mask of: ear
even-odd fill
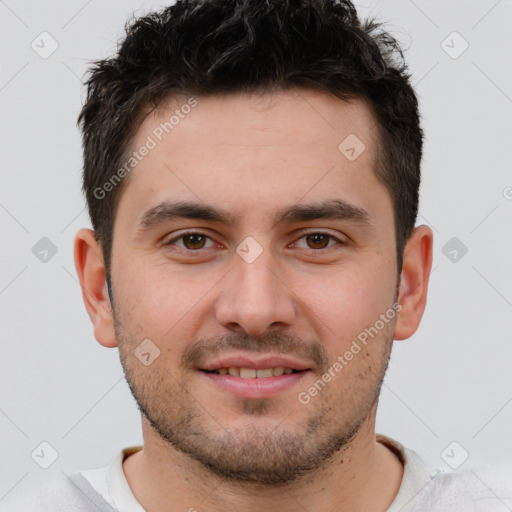
[[[117,346],[113,324],[112,310],[106,282],[106,272],[102,252],[92,230],[84,228],[78,231],[74,240],[74,259],[76,269],[82,290],[82,295],[85,306],[94,328],[94,334],[97,341],[102,345],[109,348]]]
[[[432,263],[433,235],[432,230],[427,226],[423,225],[415,228],[405,247],[402,272],[401,274],[398,301],[401,306],[394,329],[394,339],[399,340],[408,339],[418,329],[426,304],[428,285]]]

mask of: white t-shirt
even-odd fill
[[[397,455],[404,465],[404,473],[399,491],[387,512],[504,512],[512,510],[512,478],[509,482],[486,466],[474,467],[463,471],[453,472],[437,469],[428,469],[415,451],[408,449],[389,437],[377,434],[377,440],[385,445]],[[138,446],[122,449],[108,466],[102,468],[82,471],[70,477],[63,475],[43,487],[30,491],[19,489],[0,502],[0,512],[145,512],[134,496],[124,474],[122,464],[124,459],[142,448]]]

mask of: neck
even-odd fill
[[[375,439],[375,407],[362,425],[356,437],[341,449],[325,468],[285,485],[273,486],[224,480],[187,455],[177,451],[157,435],[147,421],[143,418],[144,449],[127,458],[123,464],[123,470],[134,495],[144,508],[151,512],[167,512],[171,503],[172,509],[181,510],[219,512],[242,510],[250,512],[272,509],[284,512],[295,512],[298,507],[307,510],[322,510],[326,512],[346,512],[356,510],[386,511],[393,501],[399,489],[403,474],[403,466],[394,453]]]

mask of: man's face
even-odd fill
[[[148,135],[157,143],[132,172],[121,197],[116,215],[112,256],[112,286],[116,336],[127,379],[142,411],[159,435],[220,475],[264,483],[286,482],[319,467],[354,437],[373,413],[391,349],[394,320],[377,321],[392,308],[398,290],[392,202],[388,192],[376,176],[377,129],[367,107],[361,101],[346,103],[330,95],[307,90],[297,90],[262,96],[246,94],[197,98],[197,105],[158,141],[154,131],[180,107],[174,100],[145,119],[132,143],[133,151],[146,144]],[[169,204],[189,202],[227,214],[231,221],[170,216]],[[306,206],[336,205],[339,216],[304,215]],[[374,328],[365,345],[357,339],[367,328]],[[330,370],[330,382],[310,389]],[[279,216],[282,212],[299,207],[298,215]]]

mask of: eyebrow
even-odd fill
[[[141,217],[137,225],[137,232],[145,231],[169,221],[181,218],[218,222],[226,224],[237,224],[239,217],[222,208],[191,201],[178,201],[174,202],[164,201],[146,211]],[[370,216],[366,210],[340,199],[333,199],[309,204],[296,204],[275,212],[273,217],[274,225],[290,224],[299,222],[317,220],[348,220],[364,225],[371,225]]]

